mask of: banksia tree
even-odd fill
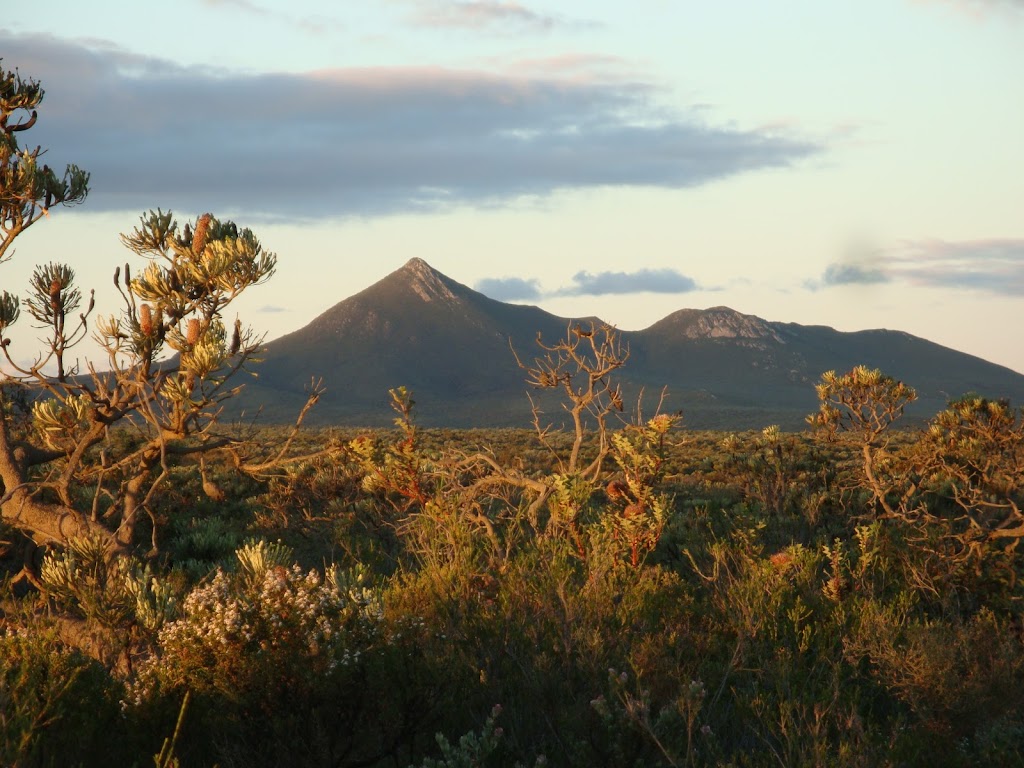
[[[18,72],[4,70],[0,58],[0,263],[10,258],[9,250],[15,239],[25,230],[44,216],[56,205],[74,205],[84,201],[88,193],[89,174],[74,165],[69,165],[61,176],[40,161],[43,150],[39,147],[32,149],[21,149],[18,139],[19,134],[34,127],[38,117],[37,109],[45,93],[37,81],[22,78]]]
[[[259,346],[263,338],[237,320],[229,338],[221,317],[234,298],[273,275],[277,256],[265,250],[252,232],[207,213],[180,228],[171,213],[158,210],[144,214],[135,230],[122,236],[123,244],[149,264],[134,274],[130,263],[115,269],[114,282],[123,302],[119,314],[102,316],[89,328],[93,300],[85,301],[70,265],[52,263],[35,269],[24,308],[45,334],[43,350],[27,365],[18,361],[33,358],[15,347],[6,331],[21,318],[22,301],[8,291],[0,291],[0,350],[8,373],[0,374],[0,385],[16,377],[31,390],[31,428],[16,427],[0,389],[0,511],[4,521],[38,544],[62,544],[85,537],[101,542],[110,557],[133,548],[138,520],[147,515],[153,522],[152,546],[155,553],[157,520],[151,504],[175,464],[216,451],[228,451],[237,468],[254,474],[288,460],[291,438],[269,455],[218,430],[217,418],[221,404],[240,390],[232,381]],[[0,263],[10,257],[11,243],[55,206],[82,203],[88,192],[88,174],[71,165],[61,177],[37,161],[43,150],[21,150],[18,135],[35,124],[43,92],[37,83],[0,69]],[[66,365],[67,352],[90,332],[106,351],[106,364]],[[143,441],[129,449],[111,439],[110,428],[128,419]],[[313,388],[307,408],[318,399],[321,390]]]
[[[79,204],[84,201],[88,193],[89,174],[70,164],[61,176],[40,161],[42,148],[22,149],[18,136],[35,125],[44,92],[37,81],[22,78],[18,72],[4,70],[0,60],[0,264],[10,258],[16,238],[50,212],[54,206]],[[6,401],[0,398],[0,509],[3,519],[40,540],[62,539],[66,536],[87,533],[96,526],[85,516],[54,504],[40,502],[28,482],[34,468],[65,454],[63,450],[21,444],[10,430]],[[76,308],[81,295],[70,286],[74,274],[67,266],[51,265],[36,270],[32,280],[32,295],[27,302],[30,315],[48,332],[49,349],[40,355],[30,371],[20,371],[36,378],[41,386],[50,386],[38,371],[44,366],[56,363],[59,382],[64,380],[63,353],[84,335],[84,320],[69,337],[64,327],[66,313]],[[0,346],[9,365],[13,365],[10,352],[11,339],[4,333],[20,319],[20,300],[13,294],[4,289],[0,293]],[[78,407],[77,394],[65,392],[60,405],[65,408]],[[0,383],[10,378],[2,373]]]
[[[831,440],[850,437],[861,447],[864,477],[875,499],[886,515],[893,516],[895,512],[889,501],[887,487],[890,483],[879,473],[880,459],[885,457],[886,434],[892,424],[902,416],[907,405],[917,400],[916,390],[876,369],[858,366],[847,373],[839,375],[832,371],[825,372],[816,388],[820,403],[819,412],[807,417],[807,422],[817,431]]]
[[[597,481],[610,448],[608,437],[608,419],[612,414],[623,410],[622,388],[612,382],[611,376],[625,364],[629,357],[629,349],[622,343],[620,333],[612,326],[591,324],[585,328],[580,325],[570,328],[564,339],[548,344],[538,335],[537,343],[542,353],[530,363],[525,363],[517,357],[517,361],[526,374],[526,383],[536,389],[560,390],[565,398],[564,408],[572,420],[574,436],[573,445],[568,457],[560,462],[560,472],[571,474],[579,473],[590,482]],[[581,451],[591,427],[597,440],[597,454],[589,461],[584,462]],[[534,423],[543,441],[547,431],[541,424],[542,415],[534,403]]]

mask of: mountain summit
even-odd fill
[[[444,275],[419,258],[412,258],[401,268],[357,294],[333,306],[302,329],[267,344],[257,384],[248,386],[238,404],[248,412],[263,407],[266,421],[283,420],[304,400],[304,389],[312,379],[323,379],[328,390],[311,416],[319,423],[368,426],[389,424],[388,389],[404,385],[414,392],[420,424],[459,427],[529,426],[531,417],[522,374],[512,349],[525,361],[538,355],[537,335],[551,342],[564,337],[570,325],[598,318],[560,318],[536,307],[509,304],[491,299]],[[1024,402],[1024,377],[1006,368],[898,331],[878,330],[844,333],[825,327],[772,322],[721,306],[703,310],[681,308],[643,331],[621,332],[632,353],[620,377],[628,393],[657,392],[667,386],[669,408],[682,409],[690,426],[734,429],[759,428],[774,423],[800,429],[804,416],[817,409],[814,385],[825,370],[845,371],[859,364],[880,368],[918,389],[917,415],[930,416],[942,409],[948,400],[970,391]],[[545,416],[556,422],[562,414],[555,406]]]
[[[785,343],[775,330],[771,324],[754,315],[746,315],[724,306],[718,306],[706,310],[686,309],[679,310],[653,325],[644,332],[651,337],[661,335],[699,339],[718,338],[743,339],[768,343]]]
[[[519,424],[528,424],[528,404],[523,394],[522,377],[510,345],[531,356],[538,331],[549,338],[565,333],[567,321],[534,307],[505,304],[487,297],[431,268],[423,259],[413,258],[399,269],[364,290],[329,309],[303,328],[267,344],[258,387],[244,400],[247,408],[257,403],[293,403],[312,378],[323,378],[328,390],[313,416],[320,421],[373,425],[390,422],[393,415],[388,408],[388,389],[405,385],[415,393],[423,423],[449,423],[465,426],[488,426],[512,421],[512,413]],[[512,392],[517,392],[522,403],[510,404]],[[276,419],[276,409],[267,414]]]
[[[443,275],[435,270],[428,263],[417,257],[413,257],[395,274],[408,280],[408,286],[425,302],[437,301],[453,303],[458,303],[459,299],[452,289],[453,285],[457,290],[463,287],[456,283],[449,285],[450,281]]]

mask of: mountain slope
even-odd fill
[[[886,330],[842,332],[827,327],[771,322],[721,307],[704,310],[683,310],[634,335],[641,351],[636,360],[646,379],[667,381],[682,396],[683,408],[689,402],[702,412],[702,421],[714,422],[711,412],[716,405],[757,412],[763,409],[775,413],[778,421],[797,429],[803,416],[817,408],[814,386],[826,370],[846,371],[859,364],[878,369],[915,387],[920,399],[908,409],[909,416],[929,417],[945,407],[948,401],[971,391],[1024,403],[1024,377],[1009,369],[902,332]]]
[[[387,406],[389,388],[405,386],[413,391],[425,421],[436,421],[436,408],[449,415],[443,420],[462,426],[493,426],[508,423],[509,396],[517,393],[521,402],[512,404],[521,425],[529,414],[521,383],[523,378],[510,344],[521,354],[532,355],[538,332],[549,338],[564,335],[568,321],[535,307],[505,304],[489,298],[433,270],[422,259],[414,258],[400,269],[365,290],[329,309],[302,329],[268,344],[260,371],[260,390],[296,393],[313,378],[323,377],[328,388],[316,415],[318,421],[370,424],[390,423],[392,415]]]
[[[304,386],[321,377],[329,389],[312,415],[315,422],[371,426],[391,423],[387,389],[404,385],[414,392],[419,420],[426,425],[467,427],[526,426],[530,423],[529,402],[512,346],[526,363],[540,353],[535,343],[538,333],[549,343],[564,337],[570,324],[600,320],[559,318],[536,307],[506,304],[489,298],[437,272],[416,257],[391,275],[331,308],[302,329],[267,344],[257,382],[248,386],[239,403],[248,413],[263,407],[266,421],[286,421],[302,403]],[[734,429],[759,428],[772,423],[800,429],[804,416],[817,408],[814,385],[825,370],[845,371],[859,364],[877,367],[917,388],[921,399],[910,412],[924,418],[935,413],[951,398],[971,391],[1024,403],[1024,377],[1008,369],[898,331],[878,330],[844,333],[825,327],[771,322],[724,307],[705,310],[681,309],[642,331],[621,333],[632,354],[621,376],[628,400],[669,389],[668,409],[682,409],[690,426]],[[548,418],[557,421],[561,415],[556,402],[542,401]]]

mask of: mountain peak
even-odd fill
[[[427,272],[436,272],[426,261],[419,257],[412,257],[403,265],[402,270],[414,273]]]
[[[398,271],[409,280],[409,286],[423,301],[428,303],[436,300],[446,303],[454,303],[460,301],[452,289],[447,278],[433,268],[421,258],[413,257]]]
[[[709,338],[772,341],[779,343],[785,343],[770,323],[757,316],[744,314],[725,306],[716,306],[704,310],[690,309],[679,310],[655,324],[650,330],[669,331],[692,339]]]

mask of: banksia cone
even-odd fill
[[[199,342],[201,327],[200,322],[198,318],[191,318],[188,322],[186,340],[190,346],[194,346]]]
[[[648,421],[648,426],[658,434],[666,434],[672,427],[674,421],[672,417],[667,414],[659,414]]]
[[[784,552],[778,552],[770,556],[769,560],[772,566],[778,570],[787,570],[793,563],[793,558],[791,554],[783,551]]]
[[[229,354],[234,355],[239,351],[241,340],[241,325],[240,320],[236,318],[229,350]]]
[[[195,255],[201,255],[205,247],[208,235],[209,226],[212,219],[212,214],[206,212],[198,220],[192,240],[192,250]]]
[[[139,317],[140,328],[143,334],[148,337],[152,336],[154,327],[152,314],[150,305],[148,303],[144,303],[140,306]]]
[[[56,277],[54,277],[51,282],[49,293],[51,309],[55,311],[59,309],[61,301],[61,293],[62,285],[60,279]]]
[[[161,341],[163,340],[165,331],[164,326],[164,322],[163,311],[161,307],[157,307],[153,321],[158,337]]]
[[[613,480],[606,487],[606,494],[608,498],[613,500],[623,498],[625,498],[628,491],[628,486],[621,481]]]

